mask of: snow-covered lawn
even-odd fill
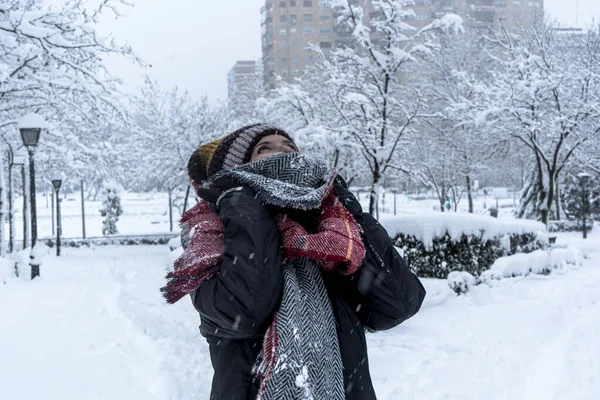
[[[119,219],[117,226],[121,234],[147,234],[168,232],[170,228],[168,209],[168,197],[166,193],[121,193],[121,200],[124,213]],[[81,199],[79,193],[68,193],[61,202],[63,237],[82,237],[82,228]],[[48,190],[38,193],[37,201],[38,237],[46,237],[53,236],[52,223],[52,203],[50,199]],[[397,195],[397,212],[406,214],[425,213],[438,217],[440,213],[433,210],[434,206],[439,205],[438,201],[434,199],[424,200],[408,200],[406,196]],[[86,222],[86,236],[101,236],[102,218],[99,212],[101,200],[93,201],[87,200],[85,204]],[[14,201],[16,238],[19,242],[22,238],[23,226],[22,197],[17,197]],[[380,214],[393,213],[393,195],[389,194],[385,199],[380,199]],[[474,200],[475,212],[486,214],[483,196]],[[174,206],[173,222],[175,231],[179,231],[178,224],[179,214]],[[368,209],[368,198],[364,192],[360,197],[364,209]],[[514,200],[507,198],[499,200],[501,205],[510,206]],[[511,209],[502,207],[500,217],[507,217]],[[459,207],[460,214],[466,213],[466,202]],[[487,207],[492,206],[491,201],[488,197]],[[191,204],[195,204],[194,200],[190,199]]]
[[[212,375],[206,344],[198,332],[198,315],[186,299],[174,306],[164,304],[158,290],[169,262],[167,246],[132,246],[65,249],[63,257],[48,256],[41,269],[42,278],[35,281],[13,280],[0,287],[0,399],[94,400],[207,399]],[[425,306],[417,316],[392,331],[368,335],[371,370],[378,395],[381,400],[520,399],[542,400],[557,399],[597,399],[600,387],[600,254],[592,252],[582,267],[570,267],[547,276],[537,275],[494,282],[492,287],[478,285],[468,295],[456,297],[441,280],[424,280],[429,291]],[[600,240],[593,238],[596,248],[600,251]]]

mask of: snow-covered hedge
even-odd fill
[[[449,287],[457,294],[463,294],[469,292],[475,285],[485,284],[492,285],[493,281],[530,275],[533,274],[548,275],[555,270],[562,270],[568,266],[581,266],[583,262],[583,256],[577,248],[573,247],[555,248],[547,250],[539,250],[529,253],[523,253],[499,258],[494,263],[489,270],[485,271],[479,276],[475,277],[467,272],[461,271],[454,271],[449,274],[447,282]]]
[[[450,213],[430,214],[404,214],[396,216],[384,215],[380,220],[397,246],[401,249],[406,260],[411,269],[420,276],[445,279],[453,271],[464,271],[477,276],[491,267],[494,262],[501,257],[518,253],[527,253],[546,248],[548,244],[548,236],[544,225],[536,221],[509,219],[499,219],[481,215]]]
[[[583,225],[581,221],[548,221],[548,232],[581,232]],[[587,227],[587,231],[589,232],[592,230],[594,223],[593,221],[587,221],[586,225]]]
[[[162,245],[169,244],[173,238],[178,238],[179,234],[174,233],[172,234],[168,234],[136,235],[124,235],[99,237],[70,239],[66,238],[61,239],[61,246],[68,247],[77,247],[95,245],[99,246],[118,245]],[[48,247],[55,247],[55,238],[46,238],[41,239]]]
[[[567,265],[581,266],[583,258],[580,252],[575,247],[568,247],[566,248],[556,248],[549,251],[537,250],[528,254],[517,254],[500,258],[493,264],[489,270],[484,272],[479,278],[481,282],[534,274],[548,275],[554,270],[564,269]]]

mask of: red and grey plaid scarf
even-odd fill
[[[360,233],[360,229],[351,215],[331,192],[323,202],[316,233],[309,233],[302,225],[283,213],[277,215],[276,219],[279,230],[282,236],[282,252],[286,258],[305,257],[317,262],[326,271],[338,271],[344,274],[353,274],[360,266],[365,255],[365,250]],[[202,285],[206,281],[218,273],[224,249],[224,227],[220,218],[209,206],[208,202],[202,201],[183,214],[180,222],[190,227],[190,243],[181,256],[174,262],[174,270],[167,275],[168,283],[161,291],[169,303],[173,304]]]

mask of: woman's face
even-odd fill
[[[250,161],[256,161],[277,153],[285,152],[284,153],[298,152],[298,149],[295,144],[284,136],[280,135],[270,135],[262,138],[258,144],[254,147]]]

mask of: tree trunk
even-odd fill
[[[439,201],[440,203],[440,209],[442,213],[445,212],[445,207],[446,191],[445,184],[443,184],[442,187],[441,195],[438,194]]]
[[[525,188],[522,192],[520,202],[516,214],[516,218],[526,218],[535,219],[545,224],[547,224],[553,208],[556,182],[554,170],[546,170],[539,155],[536,154],[536,158],[535,162],[530,170]],[[547,171],[547,176],[543,173]]]
[[[558,181],[557,179],[555,186],[556,186],[555,191],[555,197],[556,217],[556,221],[560,221],[562,216],[561,213],[561,209],[560,190]]]
[[[339,162],[340,149],[336,149],[334,155],[334,159],[333,168],[336,169]]]
[[[183,211],[181,212],[185,212],[187,209],[188,201],[192,185],[188,185],[185,196],[184,201],[183,207]]]
[[[472,191],[471,178],[469,174],[465,174],[466,184],[467,193],[468,205],[468,210],[469,214],[474,212],[473,202]]]
[[[546,203],[544,209],[545,212],[543,216],[542,222],[547,225],[548,222],[552,213],[552,209],[554,204],[555,184],[555,180],[554,171],[548,171],[548,189],[546,195]]]
[[[374,167],[372,177],[372,183],[369,204],[369,212],[372,216],[376,217],[376,208],[377,196],[375,192],[378,183],[381,177],[379,171],[379,164],[374,160]]]

